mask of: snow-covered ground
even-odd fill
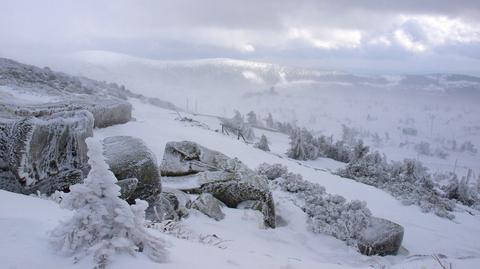
[[[177,237],[149,229],[153,233],[170,241],[170,259],[166,264],[158,265],[139,253],[136,257],[116,256],[111,268],[304,268],[420,268],[441,268],[431,255],[438,254],[454,268],[477,268],[480,263],[480,214],[473,216],[464,212],[455,212],[456,217],[454,221],[423,213],[417,206],[405,206],[384,191],[331,174],[343,164],[327,159],[304,162],[288,159],[284,154],[288,146],[288,137],[283,134],[256,129],[257,137],[264,133],[268,138],[272,152],[264,152],[215,130],[220,129],[219,120],[213,117],[186,115],[207,125],[202,127],[175,120],[179,116],[174,112],[131,100],[134,107],[135,121],[102,129],[96,129],[93,136],[100,138],[116,135],[129,135],[143,139],[161,162],[166,142],[172,141],[191,140],[209,148],[239,159],[251,168],[255,168],[261,163],[280,163],[287,166],[290,171],[302,174],[304,179],[324,185],[329,193],[339,194],[349,199],[358,199],[366,201],[373,215],[389,219],[405,227],[405,236],[402,244],[405,249],[397,256],[369,257],[359,254],[355,249],[332,237],[313,233],[308,230],[305,215],[298,207],[294,206],[290,196],[280,191],[273,191],[277,212],[287,223],[275,229],[262,228],[262,219],[258,212],[238,209],[225,209],[226,218],[218,222],[192,210],[190,216],[181,222],[181,235]],[[48,233],[60,221],[69,217],[72,213],[62,209],[53,201],[0,191],[0,259],[4,268],[92,268],[91,259],[83,259],[74,265],[71,257],[58,256],[48,245]]]

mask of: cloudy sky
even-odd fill
[[[26,61],[30,58],[35,60],[87,50],[105,50],[141,57],[159,59],[185,59],[225,57],[268,61],[363,73],[418,73],[441,72],[466,73],[480,75],[480,1],[413,0],[393,1],[368,0],[356,1],[338,0],[330,1],[240,0],[190,0],[163,1],[145,0],[80,0],[29,0],[0,0],[0,56]]]

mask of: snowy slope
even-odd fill
[[[157,155],[158,159],[162,159],[165,142],[176,140],[191,140],[212,149],[220,151],[232,157],[237,157],[253,169],[262,162],[273,163],[281,163],[288,166],[290,171],[301,173],[305,179],[324,185],[328,192],[344,195],[348,199],[358,199],[367,201],[369,207],[374,215],[392,220],[399,223],[405,227],[406,231],[403,245],[410,251],[410,255],[428,255],[436,253],[440,253],[454,259],[471,256],[480,256],[480,246],[475,235],[480,236],[480,216],[471,216],[465,213],[456,213],[456,222],[439,218],[435,215],[422,213],[418,207],[413,206],[405,207],[400,202],[388,194],[375,188],[333,175],[329,172],[319,171],[300,164],[296,161],[277,157],[283,154],[287,144],[286,136],[276,133],[266,133],[272,142],[273,153],[263,152],[241,142],[213,131],[193,126],[173,119],[178,116],[170,111],[163,110],[133,102],[137,121],[100,130],[95,134],[101,137],[116,134],[132,135],[142,137]],[[333,260],[357,263],[366,257],[360,257],[350,249],[337,246],[337,249],[325,256],[342,257]],[[331,163],[321,161],[316,162],[306,164],[317,168],[332,167]],[[397,263],[396,259],[386,258],[382,263]],[[220,127],[211,120],[210,126],[213,130]],[[306,237],[317,237],[319,236],[307,233]],[[320,248],[326,248],[325,252],[333,246],[328,245]],[[289,219],[290,214],[285,214],[279,213]],[[247,241],[252,240],[241,235]],[[304,248],[301,253],[308,252]],[[201,122],[203,117],[197,117]],[[303,222],[299,227],[305,227]],[[297,234],[299,229],[293,229]],[[344,255],[349,258],[345,260]]]
[[[214,131],[219,127],[217,119],[201,116],[191,116],[208,125],[209,129],[174,120],[178,117],[174,112],[131,100],[134,107],[134,116],[137,120],[124,124],[96,130],[94,135],[99,138],[115,135],[130,135],[142,138],[161,161],[165,145],[168,141],[191,140],[209,148],[220,151],[232,157],[236,157],[253,169],[262,162],[284,164],[293,172],[301,173],[305,179],[325,185],[327,192],[343,195],[348,199],[365,200],[374,215],[395,221],[406,227],[403,245],[408,251],[394,257],[369,257],[361,255],[353,248],[332,237],[312,233],[308,230],[304,213],[294,205],[286,193],[274,191],[277,212],[288,224],[275,229],[265,229],[261,227],[262,219],[258,212],[247,210],[225,209],[226,219],[217,222],[199,213],[192,212],[191,216],[182,221],[183,240],[170,235],[158,234],[170,241],[170,261],[162,268],[372,268],[390,267],[399,268],[437,268],[438,264],[429,255],[440,254],[447,256],[446,261],[452,263],[454,268],[474,268],[480,261],[480,247],[478,240],[480,233],[480,216],[457,212],[455,222],[422,212],[415,206],[402,206],[400,202],[381,190],[333,175],[327,169],[334,169],[338,164],[326,160],[304,163],[282,157],[288,141],[287,137],[279,133],[265,132],[272,144],[272,153],[263,152],[235,139]],[[73,267],[71,258],[58,256],[49,249],[47,232],[53,228],[59,220],[67,218],[70,213],[60,209],[54,202],[0,191],[0,229],[3,234],[0,240],[0,258],[5,268],[91,268],[90,259],[83,259]],[[141,254],[134,258],[127,256],[116,257],[110,268],[158,268],[159,264],[154,264]],[[28,252],[28,260],[23,257]],[[326,169],[322,171],[311,167]]]

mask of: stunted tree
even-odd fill
[[[369,147],[364,145],[363,140],[360,139],[355,142],[352,153],[351,160],[355,160],[363,158],[369,151]]]
[[[144,226],[145,216],[145,210],[148,205],[146,201],[136,200],[132,206],[120,198],[120,187],[116,184],[117,180],[104,160],[101,142],[92,138],[87,139],[89,162],[91,169],[83,183],[76,184],[70,187],[70,192],[64,195],[61,203],[62,207],[74,211],[72,218],[56,227],[51,233],[51,243],[57,250],[65,254],[75,256],[76,260],[92,253],[95,263],[95,268],[105,268],[114,253],[128,253],[133,255],[137,252],[143,252],[154,261],[161,262],[166,260],[167,254],[164,241],[149,234]]]
[[[239,111],[235,111],[235,114],[233,118],[229,119],[228,118],[222,119],[222,132],[226,129],[227,133],[232,133],[236,134],[239,139],[242,135],[246,140],[251,140],[255,138],[255,135],[252,128],[249,124],[244,122],[244,118],[243,117],[240,113]]]
[[[287,156],[290,158],[298,160],[307,160],[307,156],[305,146],[305,142],[304,138],[301,133],[300,129],[297,129],[292,132],[290,136],[290,148],[287,152]]]
[[[255,112],[251,111],[247,114],[247,120],[248,124],[249,124],[253,126],[258,125],[256,113],[255,115]]]
[[[263,133],[262,135],[259,142],[258,142],[253,146],[264,151],[270,151],[270,149],[268,145],[268,141],[266,136]]]
[[[237,110],[235,110],[234,114],[235,114],[233,118],[232,119],[235,123],[239,124],[244,123],[244,119],[240,112]]]
[[[267,118],[266,119],[266,123],[267,127],[272,128],[276,127],[275,126],[273,118],[271,114],[272,113],[269,113]]]

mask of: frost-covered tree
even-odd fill
[[[313,160],[318,158],[319,154],[318,148],[315,143],[315,140],[313,136],[309,131],[304,128],[296,128],[290,135],[290,148],[287,152],[287,156],[294,159],[301,160]]]
[[[352,127],[349,127],[344,124],[342,124],[342,140],[349,145],[353,145],[356,141],[357,139],[355,138],[359,135],[359,131],[356,129]]]
[[[255,144],[254,147],[260,149],[264,151],[270,151],[270,149],[268,143],[267,137],[263,134],[261,135],[260,141]]]
[[[464,151],[474,154],[476,154],[478,151],[475,147],[473,143],[470,141],[466,141],[461,145],[459,150],[462,152],[466,152]]]
[[[246,140],[253,140],[255,137],[255,135],[252,128],[249,124],[244,122],[244,118],[243,117],[240,113],[239,111],[235,111],[235,114],[233,118],[229,119],[222,119],[222,123],[223,127],[224,128],[229,132],[233,133],[239,136],[243,135]]]
[[[164,241],[149,234],[144,226],[145,216],[145,210],[148,205],[146,201],[136,200],[132,206],[120,198],[120,187],[116,184],[117,180],[104,160],[101,142],[92,138],[87,139],[89,162],[91,169],[83,183],[70,186],[70,192],[64,195],[61,203],[62,207],[74,211],[73,217],[67,221],[62,223],[51,232],[51,244],[59,251],[70,255],[74,255],[76,259],[92,254],[95,262],[95,268],[105,268],[114,253],[128,253],[133,255],[137,252],[143,252],[154,261],[161,262],[166,260],[167,254]]]
[[[263,175],[267,177],[267,179],[272,180],[276,179],[286,174],[287,174],[288,170],[286,166],[276,163],[278,164],[272,164],[272,165],[265,163],[263,163],[259,165],[259,166],[256,170],[257,174]]]
[[[257,120],[257,116],[256,116],[255,112],[251,111],[247,114],[247,120],[248,124],[249,124],[253,126],[257,125],[258,124]]]
[[[266,123],[267,127],[272,128],[276,127],[275,126],[273,118],[271,114],[272,113],[268,113],[268,115],[266,119]]]
[[[290,123],[286,122],[287,123],[276,122],[274,126],[275,126],[276,130],[277,129],[282,133],[289,135],[294,131],[294,127]]]
[[[355,160],[363,158],[364,156],[368,154],[369,150],[369,147],[364,145],[363,140],[360,139],[355,142],[352,153],[350,158],[351,160]]]
[[[465,176],[459,181],[455,173],[452,175],[449,184],[443,187],[444,190],[448,198],[455,199],[463,204],[468,206],[479,207],[480,205],[480,192],[479,187],[480,181],[475,182],[472,169],[468,169],[467,175]]]
[[[232,119],[233,122],[239,124],[244,123],[244,118],[238,110],[235,110],[234,113],[234,117]]]

